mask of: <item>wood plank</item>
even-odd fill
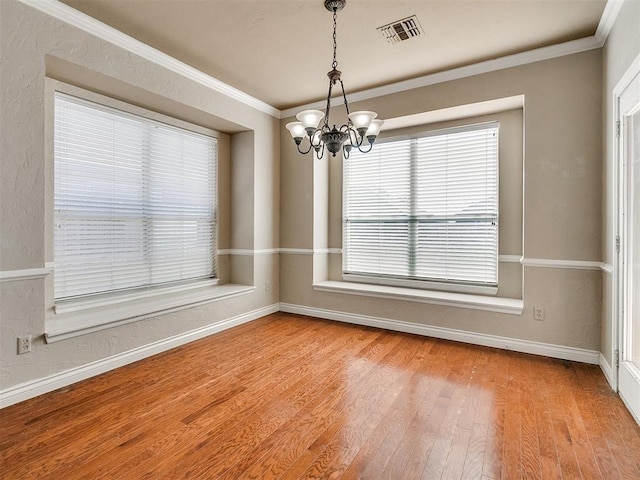
[[[621,403],[619,397],[610,388],[606,381],[594,366],[575,364],[574,368],[578,378],[580,390],[576,395],[577,407],[585,421],[585,425],[596,460],[601,472],[609,477],[624,478],[640,478],[640,457],[637,453],[640,449],[640,433],[624,428],[630,414]],[[623,443],[627,445],[627,449],[614,453],[615,449],[614,445]],[[592,373],[595,369],[597,374]],[[623,425],[622,429],[617,427]]]
[[[323,478],[342,478],[346,470],[382,419],[386,415],[397,399],[404,402],[409,401],[411,396],[410,392],[415,388],[415,383],[420,375],[418,372],[425,367],[427,349],[422,341],[411,349],[413,351],[411,359],[402,370],[402,374],[394,383],[386,382],[373,393],[366,396],[366,404],[361,407],[357,407],[363,414],[361,423],[355,415],[341,431],[333,434],[333,440],[327,444],[326,448],[301,476],[303,478],[309,478],[317,475]]]
[[[77,451],[80,445],[84,447],[84,454],[77,455],[73,463],[82,465],[97,455],[102,450],[93,447],[107,448],[114,441],[120,444],[123,436],[137,434],[140,428],[144,428],[150,415],[154,414],[156,419],[163,419],[162,426],[168,422],[167,415],[176,414],[181,417],[187,409],[196,409],[210,402],[211,397],[222,391],[237,388],[238,378],[235,371],[231,369],[214,379],[202,379],[202,371],[189,372],[191,382],[176,372],[181,368],[174,363],[175,359],[163,365],[172,369],[171,375],[165,375],[163,380],[148,382],[151,389],[143,387],[137,388],[127,385],[134,393],[128,396],[132,403],[120,401],[121,412],[117,415],[125,415],[133,420],[126,426],[118,428],[118,423],[114,422],[113,412],[108,403],[100,404],[84,422],[76,425],[74,430],[60,432],[59,438],[51,444],[56,446],[56,455],[61,458],[65,456],[67,451]],[[103,427],[90,441],[85,438],[85,433],[90,432],[97,422]],[[274,359],[283,359],[282,354],[274,355],[266,368],[274,371],[279,367],[272,364]],[[245,377],[259,369],[239,367]],[[184,394],[166,388],[165,383],[173,384],[175,388],[184,389]],[[281,341],[281,345],[288,347],[289,343]],[[192,385],[193,382],[197,386],[185,388],[185,385]],[[221,355],[229,356],[225,349]],[[166,408],[172,404],[174,408]],[[266,349],[266,343],[261,346]]]
[[[394,412],[389,418],[393,420],[388,424],[384,420],[373,434],[369,442],[359,453],[345,472],[346,477],[358,478],[356,473],[365,478],[374,478],[382,472],[394,472],[394,467],[388,467],[390,462],[397,462],[406,475],[415,478],[419,478],[438,430],[449,404],[449,399],[442,395],[451,366],[448,355],[453,347],[452,343],[437,341],[425,359],[431,373],[425,380],[418,383],[415,389],[410,389],[408,396],[399,398],[394,405]],[[420,429],[429,425],[429,429]],[[423,433],[416,436],[416,431]]]
[[[362,394],[371,393],[372,384],[368,382],[369,373],[382,367],[399,365],[410,357],[405,347],[412,341],[403,335],[399,343],[383,350],[373,350],[365,357],[354,359],[345,373],[347,378],[341,387],[320,399],[313,409],[300,418],[294,419],[295,424],[300,425],[304,428],[295,428],[290,424],[285,425],[265,442],[251,452],[250,457],[257,459],[250,469],[240,463],[225,472],[225,478],[259,478],[264,479],[281,477],[291,466],[297,457],[310,447],[318,437],[318,432],[323,432],[341,416],[357,414],[356,400]],[[282,445],[289,445],[289,452],[283,451]],[[382,387],[375,383],[377,389]]]
[[[509,352],[503,352],[495,358],[496,371],[493,395],[493,402],[492,407],[488,413],[488,420],[487,441],[483,463],[483,475],[498,479],[502,477],[503,456],[503,452],[505,424],[506,400],[509,377],[509,359],[512,354]]]
[[[482,476],[484,458],[487,447],[489,420],[494,398],[495,384],[497,366],[495,360],[496,352],[492,349],[484,349],[478,356],[479,360],[475,372],[475,391],[470,392],[474,406],[475,414],[471,428],[471,434],[461,477],[463,479],[475,480]]]
[[[540,460],[541,478],[550,480],[557,479],[562,479],[556,444],[553,434],[553,428],[552,419],[546,404],[547,400],[545,396],[539,395],[537,397],[541,403],[539,404],[541,408],[537,408],[535,412],[536,422],[536,429],[538,436],[538,456]]]
[[[147,448],[157,451],[169,448],[193,469],[198,468],[198,461],[203,456],[199,453],[206,444],[210,444],[207,468],[226,468],[227,461],[215,462],[216,456],[226,458],[228,449],[234,449],[238,455],[242,450],[250,449],[253,441],[258,441],[269,434],[296,412],[296,407],[311,399],[323,388],[327,387],[342,371],[338,362],[334,371],[322,377],[322,382],[315,382],[310,389],[309,384],[315,372],[314,367],[329,367],[339,359],[337,353],[348,342],[352,347],[365,344],[379,337],[379,332],[371,331],[367,337],[362,337],[362,331],[355,330],[348,336],[338,336],[330,329],[331,334],[324,339],[325,345],[318,349],[316,354],[310,355],[306,348],[313,348],[314,342],[309,342],[299,351],[300,355],[291,360],[297,364],[293,367],[289,362],[273,368],[281,371],[270,376],[262,367],[254,369],[265,374],[256,377],[253,382],[253,386],[232,402],[209,417],[198,422],[196,434],[190,429],[181,429],[179,433],[171,438],[168,444],[164,435],[158,435],[148,439]],[[172,464],[170,458],[159,462],[145,457],[140,463],[134,459],[132,468],[141,471],[158,471],[166,468],[162,463]],[[283,408],[281,396],[287,398],[288,408]],[[194,451],[187,447],[197,441],[198,448]],[[264,410],[278,414],[265,415]],[[307,362],[300,362],[300,358],[305,358]],[[335,352],[327,346],[335,347]]]
[[[354,479],[362,477],[368,467],[376,471],[375,463],[382,460],[382,470],[396,447],[399,452],[404,450],[409,458],[413,459],[410,466],[405,470],[407,477],[418,476],[423,468],[421,461],[425,458],[418,444],[411,441],[401,443],[397,448],[398,443],[393,439],[407,430],[409,423],[418,412],[432,412],[437,399],[444,384],[444,380],[440,376],[446,377],[445,371],[447,355],[445,350],[437,349],[438,355],[432,347],[425,357],[423,367],[414,376],[407,387],[395,401],[389,413],[378,423],[376,428],[343,473],[343,479]],[[434,418],[443,418],[440,414],[445,412],[438,411]],[[425,374],[424,368],[428,369],[431,374]]]
[[[473,404],[472,396],[468,394],[468,385],[473,371],[472,366],[478,352],[475,348],[465,345],[457,347],[461,350],[455,354],[460,359],[455,362],[447,379],[447,387],[444,391],[444,396],[450,398],[448,407],[429,453],[422,475],[422,479],[441,478],[460,478],[464,464],[470,432],[468,419],[474,415],[466,413]]]
[[[0,470],[6,479],[53,478],[134,478],[138,479],[213,478],[219,479],[260,478],[416,479],[420,478],[507,479],[640,479],[640,430],[616,394],[609,388],[598,367],[305,317],[278,313],[10,407],[0,411]]]
[[[529,356],[518,362],[520,366],[518,371],[519,375],[521,388],[520,407],[521,453],[521,467],[523,479],[532,480],[542,478],[542,463],[539,452],[540,452],[536,407],[538,402],[536,393],[537,379],[532,375],[527,375],[526,371],[536,372],[536,366],[533,360]]]

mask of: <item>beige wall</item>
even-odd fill
[[[614,89],[632,63],[640,53],[640,2],[636,0],[627,0],[623,5],[612,30],[610,33],[603,49],[603,129],[603,147],[604,151],[603,174],[603,200],[602,209],[604,213],[602,226],[603,250],[603,261],[611,267],[616,261],[615,247],[616,225],[615,206],[616,202],[614,186],[616,175],[614,168],[616,144],[614,134],[615,123],[614,112]],[[609,366],[613,366],[613,353],[616,342],[615,310],[612,273],[604,273],[603,278],[602,324],[600,349]]]
[[[523,251],[503,250],[502,254],[524,254],[525,258],[537,259],[599,261],[601,257],[601,131],[602,109],[601,50],[587,52],[416,89],[360,102],[350,109],[376,110],[381,118],[393,118],[524,94],[524,191],[523,216],[514,218],[523,232]],[[594,350],[600,347],[601,274],[599,270],[524,267],[522,295],[525,307],[522,315],[509,315],[401,301],[313,291],[314,263],[311,255],[281,254],[281,302],[291,304],[474,332]],[[318,161],[298,155],[287,132],[281,128],[281,243],[283,247],[305,249],[314,248],[314,197],[324,201],[316,190],[323,187],[313,178]],[[329,193],[330,212],[335,216],[341,197],[341,189],[332,184],[323,186]],[[340,161],[336,158],[327,159],[331,182],[339,182]],[[332,248],[339,248],[339,235],[334,225],[327,229]],[[544,307],[546,319],[542,322],[533,320],[532,306]],[[520,198],[500,198],[501,202],[523,203]],[[332,260],[330,264],[334,270],[340,261]],[[291,119],[282,119],[283,125]]]
[[[50,170],[47,166],[45,129],[46,111],[45,76],[51,77],[230,134],[230,142],[223,142],[221,153],[231,162],[222,162],[220,174],[220,219],[227,231],[220,232],[220,249],[275,249],[279,241],[279,121],[268,115],[29,7],[12,0],[1,0],[0,5],[0,86],[0,206],[0,271],[4,272],[44,267],[52,258],[45,222],[47,214],[45,188]],[[138,348],[269,306],[278,305],[278,256],[272,253],[263,255],[233,255],[220,257],[221,268],[232,281],[258,286],[253,293],[159,316],[50,344],[44,343],[45,321],[45,281],[41,279],[0,282],[0,391]],[[16,336],[33,335],[33,353],[16,356]],[[269,292],[264,289],[265,281],[270,283]]]

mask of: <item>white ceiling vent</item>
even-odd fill
[[[424,31],[415,15],[405,18],[377,28],[382,34],[385,39],[388,43],[393,44],[408,40],[424,35]]]

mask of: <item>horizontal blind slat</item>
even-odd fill
[[[365,154],[354,151],[344,163],[344,272],[373,276],[487,284],[497,284],[498,204],[498,127],[493,125],[482,128],[475,127],[382,143],[375,146],[372,152]]]
[[[216,276],[216,251],[215,232],[217,147],[215,138],[180,129],[62,94],[55,93],[54,157],[54,258],[55,262],[54,287],[56,299],[116,291]]]

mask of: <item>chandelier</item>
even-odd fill
[[[337,12],[343,9],[346,4],[346,0],[324,0],[324,5],[327,10],[333,13],[333,56],[332,69],[328,72],[329,84],[325,112],[318,110],[306,110],[296,114],[297,122],[288,123],[286,127],[290,132],[299,152],[305,154],[314,151],[318,159],[322,158],[325,147],[335,157],[337,152],[342,148],[344,157],[348,158],[352,149],[356,148],[363,153],[368,153],[372,148],[384,121],[376,118],[377,113],[369,111],[359,111],[350,113],[341,73],[337,68],[338,64],[336,57],[337,47],[337,21]],[[330,128],[329,123],[332,89],[339,81],[347,115],[347,121],[338,128],[335,124]],[[300,149],[305,135],[309,144],[306,150]],[[368,143],[368,149],[365,143],[365,137]]]

